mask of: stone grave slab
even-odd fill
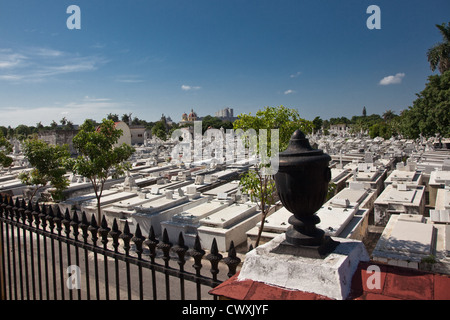
[[[256,212],[256,205],[254,206],[242,205],[234,204],[209,216],[205,218],[200,220],[200,224],[221,228],[226,228],[231,226],[241,220],[242,220]]]
[[[384,245],[384,249],[391,251],[407,253],[413,253],[427,255],[431,255],[434,246],[435,228],[430,224],[405,221],[399,220],[396,224]]]
[[[271,214],[270,216],[266,217],[264,225],[264,231],[269,232],[281,233],[286,231],[286,230],[290,225],[288,222],[289,217],[293,215],[293,214],[284,207],[283,207]],[[260,227],[261,223],[262,222],[258,222],[257,226]]]
[[[342,208],[324,206],[316,212],[317,215],[321,220],[317,227],[325,231],[326,234],[332,236],[339,236],[339,235],[353,217],[358,210],[358,206],[354,207]]]
[[[331,201],[338,199],[347,199],[352,203],[361,203],[363,199],[367,196],[368,192],[368,191],[363,188],[361,189],[356,189],[346,188],[342,190],[331,199]]]
[[[386,199],[390,202],[411,203],[412,203],[416,194],[416,190],[404,190],[392,189]]]

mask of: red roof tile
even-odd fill
[[[437,300],[450,300],[450,277],[446,276],[436,275],[434,275],[435,279],[434,280],[434,299]]]
[[[450,277],[446,275],[435,274],[417,270],[397,267],[370,262],[361,262],[352,279],[351,293],[348,299],[365,300],[450,300]],[[318,294],[281,288],[250,280],[238,281],[236,275],[210,291],[211,294],[224,297],[229,299],[244,300],[308,300],[329,299],[329,298]],[[376,276],[374,270],[380,271]]]

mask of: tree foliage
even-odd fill
[[[164,141],[167,139],[167,133],[168,133],[167,129],[168,129],[164,121],[163,120],[159,120],[161,121],[156,122],[152,129],[151,128],[152,135],[157,137]]]
[[[26,185],[35,186],[33,193],[31,195],[32,199],[39,190],[50,185],[55,189],[51,192],[55,200],[61,199],[62,191],[68,187],[69,182],[65,176],[66,172],[67,161],[70,155],[67,145],[60,146],[47,144],[47,143],[34,137],[33,137],[23,141],[23,151],[25,156],[28,160],[33,168],[31,171],[23,172],[19,175],[19,179]]]
[[[208,115],[204,117],[203,117],[201,121],[202,121],[202,132],[204,133],[207,129],[211,128],[218,129],[222,128],[225,129],[231,129],[233,128],[233,124],[229,121],[225,121],[216,117],[210,116],[212,115]]]
[[[446,137],[450,137],[450,70],[440,75],[433,75],[429,77],[425,88],[421,93],[417,94],[417,99],[413,102],[413,106],[402,112],[400,126],[401,133],[406,137],[416,139],[421,134],[425,137],[430,137],[438,133],[442,136]]]
[[[12,165],[13,159],[7,155],[13,152],[13,148],[11,144],[3,135],[3,131],[0,131],[0,167],[8,167]]]
[[[116,129],[114,121],[106,119],[103,119],[102,123],[96,128],[91,121],[86,121],[80,126],[80,130],[77,135],[73,138],[73,144],[79,155],[76,159],[71,159],[70,165],[73,172],[88,178],[92,183],[97,200],[98,218],[101,219],[101,198],[105,182],[110,177],[117,178],[124,174],[124,172],[130,168],[130,164],[125,161],[135,152],[134,148],[124,143],[118,147],[116,144],[123,133],[121,129]]]
[[[431,70],[434,71],[438,69],[441,74],[445,73],[446,71],[450,70],[450,22],[446,26],[445,22],[440,25],[436,25],[440,32],[443,38],[443,42],[438,43],[428,50],[427,55],[428,61],[430,65]]]
[[[292,133],[299,129],[306,133],[312,133],[313,123],[300,117],[297,110],[284,107],[283,105],[278,107],[266,107],[262,110],[257,111],[255,115],[247,114],[243,114],[239,115],[237,120],[234,121],[233,126],[234,129],[241,129],[243,130],[254,129],[258,134],[260,129],[264,129],[268,130],[268,142],[267,146],[269,155],[270,153],[271,138],[270,135],[270,129],[279,129],[279,150],[281,151],[287,148]]]
[[[292,133],[299,129],[306,133],[311,133],[313,125],[311,122],[300,117],[297,110],[281,106],[277,107],[266,107],[262,110],[257,111],[255,115],[247,114],[241,114],[233,124],[234,129],[248,130],[254,129],[258,135],[261,129],[267,130],[267,148],[266,152],[269,158],[271,155],[273,141],[271,140],[270,129],[278,129],[279,142],[277,151],[284,151],[287,147]],[[261,222],[255,246],[258,246],[264,226],[265,219],[275,200],[276,192],[275,183],[272,175],[263,174],[263,168],[269,165],[261,162],[255,165],[254,168],[242,176],[240,182],[243,192],[248,192],[252,200],[257,202],[259,207],[262,212],[261,218]]]

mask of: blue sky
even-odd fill
[[[2,0],[0,4],[0,125],[13,127],[19,124],[34,125],[40,120],[45,126],[64,117],[79,125],[87,118],[100,120],[109,113],[123,114],[132,112],[133,116],[150,121],[157,121],[163,113],[178,122],[182,113],[193,109],[202,117],[225,107],[232,107],[236,114],[254,112],[266,106],[285,106],[297,109],[302,117],[311,120],[317,115],[325,119],[333,117],[361,115],[364,105],[369,113],[381,114],[389,109],[398,113],[412,104],[418,92],[422,91],[431,72],[426,57],[427,49],[442,39],[435,25],[449,21],[450,2],[446,0],[417,1],[351,0],[331,1],[313,0],[112,0],[67,1],[59,0]],[[366,25],[368,5],[379,5],[381,12],[381,30],[369,30]],[[81,11],[81,30],[69,30],[65,22],[71,15],[65,12],[70,5],[78,5]]]

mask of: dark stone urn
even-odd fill
[[[322,205],[325,202],[328,190],[328,184],[331,178],[331,173],[329,166],[330,156],[319,149],[313,149],[310,145],[309,141],[301,131],[297,130],[292,135],[287,149],[279,154],[279,168],[274,177],[279,197],[285,208],[294,214],[288,220],[291,225],[286,232],[286,238],[285,245],[294,246],[299,255],[316,258],[322,258],[334,249],[338,243],[326,236],[324,231],[315,227],[321,220],[315,213]],[[292,251],[292,247],[287,249]]]

